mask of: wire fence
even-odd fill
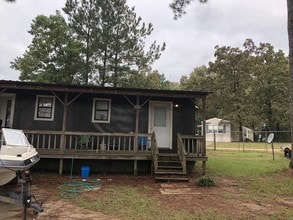
[[[247,131],[238,132],[240,131],[220,132],[206,132],[206,139],[207,149],[211,149],[215,150],[220,149],[232,149],[242,151],[248,150],[265,151],[271,151],[273,143],[274,150],[282,152],[285,147],[291,149],[291,131],[254,131],[251,130]],[[273,138],[272,140],[268,140],[269,136],[272,136],[269,134],[273,134]]]

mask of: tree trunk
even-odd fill
[[[289,57],[290,75],[290,93],[291,111],[290,109],[291,117],[291,149],[293,152],[293,0],[287,0],[287,4],[288,22],[288,31],[289,49]],[[293,169],[293,153],[291,153],[291,158],[290,162],[289,167]]]

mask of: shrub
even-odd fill
[[[207,176],[202,176],[204,177],[199,178],[196,182],[198,186],[203,187],[208,187],[215,186],[215,182],[211,177]]]

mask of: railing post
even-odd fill
[[[137,152],[138,150],[138,134],[136,133],[134,137],[134,152]]]

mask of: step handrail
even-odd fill
[[[156,139],[155,132],[153,132],[151,138],[151,149],[152,157],[152,161],[154,168],[154,169],[155,174],[158,170],[158,162],[159,152]]]
[[[180,133],[178,133],[177,136],[177,150],[179,158],[181,162],[184,174],[188,173],[187,172],[186,161],[187,153],[185,147],[183,143],[182,138]]]

